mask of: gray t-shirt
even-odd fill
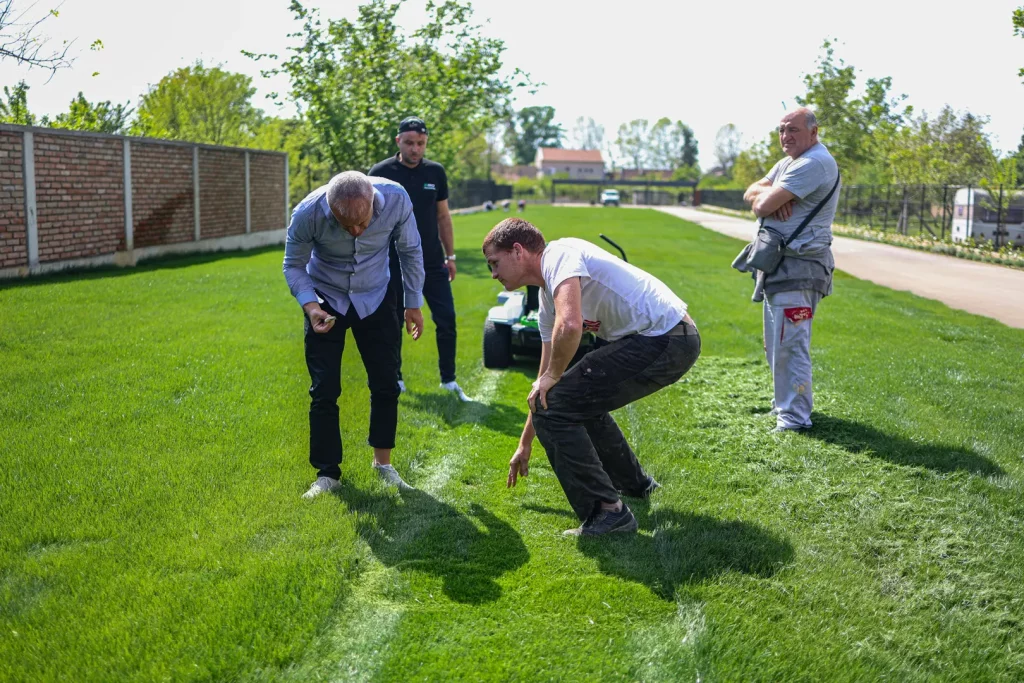
[[[794,194],[798,200],[788,221],[781,222],[769,217],[765,219],[765,224],[776,228],[787,238],[803,221],[806,216],[822,201],[832,188],[837,178],[838,170],[837,164],[824,145],[818,142],[796,159],[786,157],[775,164],[766,177],[773,187],[780,186]],[[801,255],[818,251],[830,245],[832,241],[831,227],[838,205],[841,187],[837,187],[831,199],[818,213],[793,243],[788,245],[790,250]]]

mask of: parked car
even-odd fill
[[[618,190],[612,189],[604,190],[601,195],[601,204],[604,206],[614,206],[618,207],[620,203],[620,196]]]

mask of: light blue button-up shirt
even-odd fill
[[[294,210],[287,232],[283,269],[288,286],[300,305],[319,300],[318,293],[339,313],[345,315],[352,304],[361,319],[373,313],[384,299],[390,277],[388,246],[395,239],[404,282],[405,308],[421,308],[424,271],[420,238],[408,194],[397,182],[375,177],[370,180],[374,187],[373,218],[365,231],[356,239],[342,227],[331,211],[326,198],[326,185],[310,193]]]

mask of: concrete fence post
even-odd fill
[[[284,159],[284,206],[285,210],[284,215],[284,224],[287,226],[289,222],[290,206],[290,196],[289,189],[290,183],[289,174],[290,170],[289,163],[289,158],[286,152]]]
[[[245,234],[251,234],[251,198],[250,175],[250,155],[249,151],[245,151],[244,156],[245,193]]]
[[[30,270],[39,267],[39,250],[34,157],[34,134],[26,130],[23,134],[23,171],[26,226],[26,239],[28,255],[28,263]]]
[[[201,237],[200,212],[200,189],[199,166],[199,150],[198,146],[193,146],[193,182],[194,216],[194,241],[200,241]]]
[[[131,151],[130,140],[124,139],[123,145],[124,198],[125,224],[125,248],[128,253],[134,249],[133,238],[132,174],[131,165]]]

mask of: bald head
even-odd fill
[[[372,219],[373,203],[373,185],[367,176],[357,171],[346,171],[333,177],[328,184],[326,197],[329,206],[335,217],[347,231],[357,237],[365,230]]]
[[[804,106],[787,113],[781,120],[779,127],[779,139],[784,152],[792,158],[796,158],[818,143],[818,125],[816,117],[813,111]]]

